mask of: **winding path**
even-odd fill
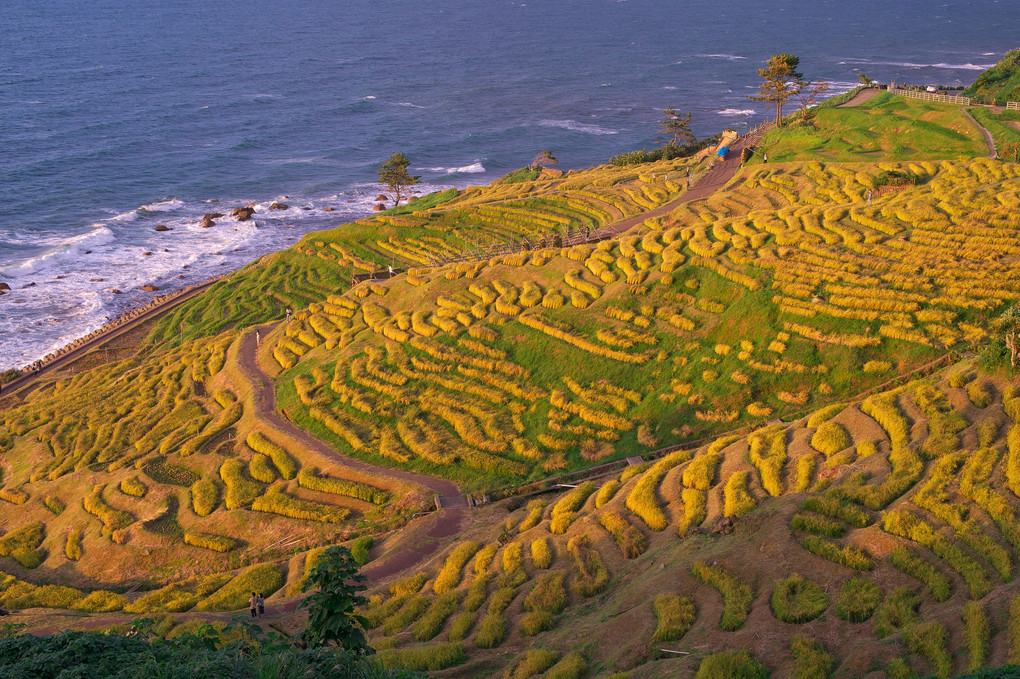
[[[238,355],[238,366],[253,386],[252,401],[256,417],[284,434],[297,440],[311,450],[341,466],[377,475],[383,475],[427,488],[440,496],[440,509],[410,523],[401,532],[410,532],[411,540],[406,537],[398,549],[380,560],[371,562],[361,572],[371,579],[381,579],[416,565],[436,552],[440,546],[440,539],[455,535],[460,529],[466,513],[467,501],[456,484],[447,480],[396,469],[380,467],[343,455],[330,446],[282,417],[277,411],[272,378],[263,371],[257,360],[256,330],[265,336],[275,325],[266,325],[250,329],[241,337]]]
[[[884,90],[874,87],[869,87],[861,90],[853,97],[849,100],[838,106],[839,107],[855,107],[867,102]]]
[[[998,157],[997,152],[997,148],[995,144],[994,139],[989,131],[983,126],[965,109],[961,107],[960,111],[983,135],[989,152],[987,157],[990,159],[994,159]]]

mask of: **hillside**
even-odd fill
[[[415,204],[315,234],[224,279],[155,322],[134,352],[95,353],[0,405],[0,607],[33,610],[18,618],[36,629],[122,624],[144,613],[185,629],[242,607],[251,588],[265,592],[282,628],[297,629],[302,620],[290,612],[320,545],[347,542],[373,577],[372,640],[389,664],[450,663],[449,676],[496,675],[538,641],[527,663],[562,666],[546,676],[610,675],[691,676],[708,653],[742,647],[782,677],[797,663],[831,657],[838,676],[911,676],[909,668],[941,675],[1020,657],[1009,616],[1015,558],[1020,400],[1004,368],[995,318],[1019,299],[1020,165],[989,159],[981,131],[957,107],[878,96],[861,108],[822,108],[813,122],[773,131],[765,140],[769,163],[754,161],[710,197],[687,201],[688,186],[712,171],[692,159],[578,171],[428,196]],[[463,509],[461,495],[515,495],[515,487],[598,465],[599,478],[568,493]],[[853,569],[868,573],[843,602],[871,596],[893,623],[847,622],[838,602]],[[778,622],[769,607],[822,602],[807,624]],[[352,286],[351,274],[392,265],[406,274]],[[776,584],[794,571],[807,579],[787,582],[788,604],[769,604]],[[711,582],[732,598],[720,631],[721,602]],[[971,638],[983,620],[993,621],[984,641]],[[694,653],[674,659],[657,647]]]
[[[964,96],[975,98],[984,103],[993,103],[1001,106],[1010,101],[1020,101],[1020,48],[1009,52],[993,67],[981,73],[972,85],[963,92]]]

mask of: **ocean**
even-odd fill
[[[285,247],[310,231],[334,227],[368,213],[378,192],[377,165],[396,150],[405,153],[423,179],[422,191],[487,183],[550,148],[563,168],[589,167],[617,153],[658,144],[657,125],[663,106],[692,112],[695,132],[704,136],[728,127],[744,131],[767,117],[762,105],[744,97],[756,88],[756,71],[773,52],[797,54],[806,77],[831,81],[833,94],[853,87],[860,72],[885,82],[966,84],[1017,44],[1020,4],[1009,0],[860,2],[818,1],[506,0],[465,3],[446,0],[247,2],[78,0],[14,1],[0,23],[0,281],[12,288],[0,297],[0,369],[23,366],[161,293],[239,268],[265,253]],[[206,230],[197,225],[203,214],[255,203],[255,219],[240,223],[226,216]],[[287,203],[287,210],[268,210],[272,202]]]

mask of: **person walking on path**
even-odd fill
[[[257,600],[257,612],[259,617],[262,617],[265,613],[265,600],[262,593],[258,593]]]
[[[255,592],[252,592],[251,596],[249,600],[250,613],[250,617],[253,619],[257,617],[257,610],[258,598]]]

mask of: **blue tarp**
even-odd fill
[[[730,150],[729,147],[724,146],[719,148],[717,155],[718,156],[725,158]]]

